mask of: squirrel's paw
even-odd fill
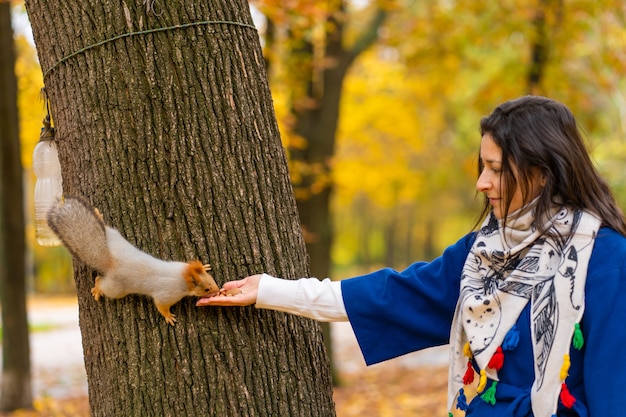
[[[93,288],[91,289],[91,293],[95,300],[98,301],[103,296],[103,292],[101,291],[100,286],[101,277],[99,275],[95,280],[95,284]]]
[[[156,305],[159,312],[165,319],[167,323],[173,326],[175,325],[176,320],[174,314],[171,313],[170,309],[171,305],[162,305],[157,303]]]
[[[94,212],[95,214],[100,220],[104,222],[104,219],[101,213],[98,208],[94,208]]]
[[[206,272],[210,272],[212,269],[211,270],[211,265],[209,264],[205,264],[204,266],[203,264],[203,268]]]
[[[95,301],[99,301],[102,295],[102,293],[94,287],[94,288],[91,289],[91,293]]]
[[[165,319],[168,324],[172,326],[175,326],[175,322],[176,322],[175,316],[171,313],[170,312],[169,316],[165,316]]]

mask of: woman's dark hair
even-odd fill
[[[608,226],[626,236],[626,222],[623,214],[617,204],[607,183],[598,172],[591,160],[571,111],[562,103],[541,96],[526,96],[500,104],[490,115],[481,119],[480,126],[481,135],[489,134],[502,151],[502,185],[505,192],[503,218],[505,222],[514,191],[519,183],[525,205],[531,198],[532,182],[538,172],[545,180],[545,185],[541,191],[535,211],[535,227],[543,232],[545,221],[548,217],[550,208],[555,204],[563,204],[573,208],[584,209],[594,214],[601,219],[603,225]],[[489,213],[491,207],[486,196],[478,223]],[[479,157],[478,167],[480,175],[484,166]],[[514,164],[516,171],[511,168]]]

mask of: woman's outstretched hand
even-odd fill
[[[201,298],[197,301],[196,306],[247,306],[256,303],[257,297],[257,293],[261,274],[254,275],[235,281],[226,282],[218,294],[211,297]]]

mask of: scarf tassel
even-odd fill
[[[520,337],[517,329],[515,325],[513,326],[506,335],[504,340],[502,344],[502,349],[505,351],[509,351],[513,350],[518,346]]]
[[[487,366],[492,369],[499,370],[502,368],[504,360],[504,356],[503,352],[502,347],[499,346],[494,354],[490,360]]]
[[[466,342],[463,347],[463,350],[464,356],[470,359],[473,358],[473,355],[469,342]]]
[[[560,373],[560,378],[563,382],[566,379],[569,373],[569,369],[571,364],[569,355],[565,353],[563,364]]]
[[[471,360],[469,360],[467,364],[467,369],[463,377],[463,385],[467,385],[471,384],[474,380],[474,376],[475,374]]]
[[[580,350],[581,350],[584,344],[584,338],[582,332],[580,328],[580,324],[576,323],[573,337],[572,342],[575,349]]]
[[[562,385],[560,396],[560,399],[564,406],[567,408],[571,409],[576,401],[575,397],[570,393],[568,388],[564,382]]]
[[[496,401],[496,387],[498,382],[497,381],[493,381],[493,382],[489,389],[482,394],[481,397],[482,400],[492,405],[495,405]]]
[[[463,388],[461,388],[459,392],[459,395],[457,400],[457,404],[456,408],[462,411],[467,411],[468,407],[467,399],[464,392]]]
[[[486,372],[484,369],[480,371],[480,376],[479,383],[477,388],[477,392],[480,393],[485,389],[487,383],[487,379]]]

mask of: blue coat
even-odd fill
[[[461,271],[476,234],[470,233],[445,250],[441,256],[431,262],[416,262],[400,273],[388,268],[362,276],[344,280],[341,284],[346,311],[367,364],[373,364],[425,348],[449,343],[450,328],[459,292]],[[601,228],[597,237],[589,264],[586,285],[585,311],[581,327],[586,342],[581,350],[571,349],[571,365],[566,382],[576,401],[572,409],[567,409],[559,403],[558,417],[598,417],[626,415],[626,238],[609,228]],[[466,415],[470,417],[550,417],[533,415],[530,402],[530,391],[534,378],[528,305],[516,324],[520,334],[520,343],[514,350],[506,352],[504,366],[498,373],[499,377],[495,405],[489,404],[477,397],[472,401]]]

